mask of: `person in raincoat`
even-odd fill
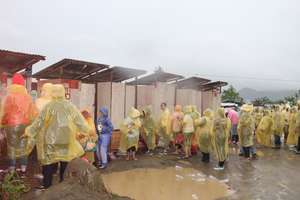
[[[250,149],[254,144],[253,140],[253,136],[255,128],[255,122],[253,116],[252,118],[252,113],[253,107],[250,105],[246,104],[242,106],[241,111],[242,111],[239,122],[238,127],[238,132],[240,140],[240,144],[243,149],[243,152],[246,158],[250,159]]]
[[[155,121],[152,115],[151,108],[152,107],[148,106],[142,110],[142,118],[141,122],[142,122],[143,137],[145,142],[146,142],[147,148],[148,149],[147,153],[152,153],[156,146],[156,140]]]
[[[53,84],[51,83],[46,83],[44,84],[43,84],[41,92],[41,97],[36,100],[35,104],[37,108],[39,113],[40,113],[45,106],[46,105],[52,100],[52,92]]]
[[[237,144],[239,141],[238,133],[237,129],[239,121],[239,116],[238,112],[237,112],[235,107],[233,108],[231,108],[228,112],[228,118],[230,119],[231,123],[231,132],[230,130],[231,136],[231,140],[233,144]]]
[[[199,141],[198,144],[199,144],[199,148],[202,154],[202,162],[208,163],[210,160],[210,153],[212,149],[212,140],[211,142],[212,136],[212,124],[213,114],[211,110],[210,109],[206,109],[203,114],[204,116],[196,121],[196,134]]]
[[[158,142],[162,143],[162,144],[165,149],[165,154],[169,148],[170,142],[172,138],[171,137],[171,115],[166,103],[162,103],[161,106],[161,113],[159,118],[158,127],[158,133],[160,137],[159,139],[160,141]]]
[[[273,119],[271,115],[271,112],[267,109],[266,108],[263,112],[264,115],[261,121],[258,126],[256,134],[257,142],[262,145],[268,147],[272,147],[272,141],[271,139],[272,135]]]
[[[297,107],[293,107],[290,109],[289,122],[289,132],[287,140],[287,145],[289,145],[290,150],[294,150],[292,149],[296,146],[297,140],[295,133],[296,117],[297,111]]]
[[[38,159],[42,165],[43,181],[42,189],[47,189],[52,185],[52,181],[54,170],[57,169],[58,163],[60,163],[60,182],[62,182],[64,177],[64,172],[67,166],[68,162],[83,155],[84,151],[82,147],[76,138],[78,132],[87,137],[91,130],[78,109],[71,103],[65,99],[65,90],[63,85],[53,85],[52,92],[53,100],[47,104],[39,115],[31,125],[27,127],[23,138],[27,138],[30,142],[27,147],[27,149],[32,150],[32,144],[36,144],[37,148]]]
[[[79,133],[77,136],[77,140],[79,141],[85,151],[85,153],[82,158],[91,163],[91,164],[95,162],[94,154],[96,150],[96,145],[97,137],[95,125],[93,118],[89,111],[89,109],[83,109],[81,112],[81,113],[89,127],[91,131],[90,131],[88,136],[87,137],[82,134]],[[82,137],[83,136],[85,137]]]
[[[255,133],[263,117],[263,114],[261,109],[257,107],[257,109],[256,107],[254,113],[255,127]]]
[[[191,156],[191,152],[192,138],[194,134],[195,130],[194,123],[194,121],[192,117],[192,106],[186,106],[184,110],[183,126],[184,144],[185,154],[185,158],[189,158]]]
[[[136,155],[137,149],[138,151],[139,139],[141,125],[140,116],[140,112],[136,109],[135,108],[131,108],[127,116],[121,125],[120,131],[121,131],[120,147],[120,151],[123,152],[127,152],[127,160],[137,160]]]
[[[283,130],[284,134],[284,143],[287,143],[287,140],[289,132],[289,122],[290,108],[288,107],[284,107],[282,113],[283,118],[284,116],[284,126]]]
[[[109,113],[107,108],[103,107],[100,110],[100,117],[97,121],[97,128],[99,136],[98,139],[97,151],[97,155],[99,162],[100,169],[104,169],[107,167],[108,161],[108,154],[109,146],[111,139],[112,133],[114,128],[110,118],[109,117]]]
[[[184,141],[184,137],[182,132],[183,124],[184,113],[182,112],[182,108],[180,105],[176,105],[175,107],[175,111],[172,115],[171,120],[171,128],[173,136],[173,137],[175,140],[175,146],[176,150],[175,153],[178,154],[180,149],[182,149],[182,146]]]
[[[218,170],[224,170],[224,166],[225,162],[228,157],[228,141],[230,133],[231,123],[229,119],[225,117],[225,112],[223,108],[219,108],[214,116],[214,119],[212,125],[212,142],[213,146],[218,162],[218,166],[213,169]]]
[[[296,152],[298,154],[300,154],[300,100],[296,103],[298,104],[298,108],[297,112],[295,116],[295,136],[297,141],[296,145],[297,143]]]
[[[197,154],[199,143],[198,143],[199,141],[199,137],[198,139],[196,134],[193,134],[192,138],[191,151],[192,155]],[[195,105],[191,105],[192,109],[192,111],[191,115],[193,119],[194,123],[195,131],[196,129],[195,122],[200,119],[201,115],[198,111],[197,106]]]
[[[28,160],[28,156],[30,152],[26,152],[26,148],[28,141],[26,138],[21,137],[24,133],[26,127],[32,123],[37,114],[37,110],[33,102],[31,97],[28,93],[25,87],[25,80],[21,74],[14,74],[12,78],[12,85],[8,87],[8,93],[2,102],[0,118],[1,128],[3,128],[6,134],[7,140],[7,154],[8,154],[10,170],[14,171],[18,162],[21,166],[21,170],[22,176],[25,176]]]
[[[280,111],[280,107],[277,105],[276,104],[273,116],[273,122],[274,120],[273,127],[273,132],[275,147],[273,148],[280,149],[281,147],[281,137],[283,133],[284,125],[284,118],[281,112]]]

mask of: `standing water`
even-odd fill
[[[121,196],[126,196],[138,200],[151,200],[155,199],[166,200],[190,200],[188,199],[195,200],[201,199],[212,200],[228,196],[228,187],[226,184],[219,181],[213,177],[208,177],[199,171],[191,168],[184,168],[177,166],[174,168],[172,167],[164,169],[138,169],[121,172],[116,172],[103,175],[103,178],[106,188],[112,192]]]

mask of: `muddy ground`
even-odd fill
[[[218,163],[214,159],[208,164],[202,164],[200,155],[186,160],[181,159],[176,155],[166,155],[156,154],[152,156],[142,154],[138,155],[139,161],[127,161],[122,157],[112,161],[107,169],[102,171],[98,170],[97,173],[109,174],[111,173],[140,168],[148,168],[161,169],[178,166],[185,168],[193,168],[209,176],[215,177],[221,181],[225,181],[229,188],[235,192],[230,196],[220,199],[231,199],[256,200],[254,199],[273,200],[281,199],[288,200],[294,200],[299,199],[300,193],[299,184],[300,186],[300,155],[296,155],[285,148],[280,150],[261,148],[257,149],[259,156],[257,160],[249,161],[242,157],[238,156],[238,149],[235,147],[231,147],[229,160],[226,164],[226,169],[223,171],[216,171],[212,168]],[[64,185],[58,184],[55,186],[58,190],[66,186],[69,189],[64,189],[65,194],[57,197],[70,197],[65,199],[79,199],[83,196],[87,199],[92,199],[96,197],[92,194],[89,194],[85,189],[71,181],[67,180]],[[41,199],[38,193],[33,189],[29,194],[23,195],[24,199]],[[25,181],[33,187],[39,183],[31,176]],[[111,195],[106,195],[102,199],[129,199]],[[39,169],[31,166],[31,174],[36,173]],[[112,193],[115,191],[107,191]]]

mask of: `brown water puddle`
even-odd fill
[[[121,172],[116,172],[109,174],[103,175],[103,178],[106,188],[110,191],[121,196],[126,196],[138,200],[151,200],[155,199],[166,200],[198,200],[202,199],[209,200],[213,200],[228,196],[229,194],[228,186],[223,182],[219,181],[213,177],[208,177],[195,169],[176,166],[164,169],[137,169]]]

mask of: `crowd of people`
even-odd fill
[[[290,107],[277,105],[271,108],[255,108],[250,104],[243,105],[239,112],[233,108],[229,109],[219,108],[215,111],[207,109],[201,114],[197,111],[197,107],[192,105],[182,106],[176,105],[172,114],[165,103],[161,103],[161,112],[158,120],[153,117],[151,105],[141,109],[131,108],[120,126],[121,135],[119,148],[120,152],[126,155],[126,160],[137,160],[136,154],[142,141],[147,149],[146,154],[153,155],[159,147],[164,155],[169,153],[182,155],[181,159],[186,159],[198,152],[202,154],[202,163],[209,163],[213,152],[216,156],[218,163],[214,170],[224,170],[224,165],[228,158],[230,144],[240,147],[240,155],[250,160],[256,157],[256,146],[263,146],[278,149],[282,147],[283,140],[290,148],[300,154],[300,101],[297,107]],[[9,159],[9,170],[14,171],[18,165],[22,175],[26,175],[28,156],[36,147],[38,160],[40,164],[43,177],[42,189],[49,188],[52,184],[53,175],[59,170],[59,180],[63,182],[65,169],[70,161],[76,158],[81,158],[87,162],[97,165],[101,169],[105,169],[108,164],[109,145],[114,128],[109,116],[109,110],[104,107],[99,110],[99,117],[95,122],[88,109],[84,109],[80,112],[71,102],[65,99],[65,90],[63,85],[46,83],[42,88],[41,96],[34,102],[26,90],[24,78],[19,74],[15,74],[12,79],[12,84],[8,89],[8,94],[2,101],[0,121],[2,129],[5,133],[7,138],[7,152]]]

